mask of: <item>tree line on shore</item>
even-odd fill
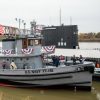
[[[79,33],[78,35],[78,39],[80,42],[84,41],[82,42],[86,41],[86,42],[90,41],[93,42],[91,41],[95,42],[93,41],[100,42],[100,32],[94,33],[95,32],[91,32],[89,33]]]

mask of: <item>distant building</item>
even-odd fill
[[[43,45],[55,45],[57,49],[58,48],[73,48],[74,49],[78,47],[78,29],[77,25],[65,25],[67,26],[63,25],[61,26],[54,26],[44,27],[42,31],[42,36],[43,34],[44,40]]]

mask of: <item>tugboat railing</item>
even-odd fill
[[[30,54],[35,55],[41,55],[41,47],[39,46],[35,46],[37,47],[23,49],[18,50],[16,49],[4,49],[6,50],[0,49],[0,56],[12,56],[25,55],[32,55]],[[40,50],[39,51],[39,49],[40,49]]]

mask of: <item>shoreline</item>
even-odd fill
[[[78,40],[78,42],[100,42],[100,40]]]

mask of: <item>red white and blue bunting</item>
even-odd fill
[[[0,54],[8,55],[15,54],[14,51],[16,50],[10,49],[6,49],[4,50],[0,50]],[[31,54],[33,52],[33,48],[27,48],[25,49],[21,49],[21,52],[24,54]]]
[[[23,49],[21,50],[23,54],[31,54],[33,52],[33,48],[25,48],[27,49]]]
[[[53,45],[49,46],[44,46],[42,47],[42,51],[45,53],[54,53],[55,51],[55,46]]]
[[[2,50],[2,53],[6,55],[8,55],[12,54],[12,50]]]
[[[56,52],[55,51],[55,46],[53,45],[49,46],[43,46],[42,49],[42,53],[46,53],[47,54]],[[16,54],[13,52],[15,51],[11,49],[7,49],[5,50],[1,50],[0,53],[2,54],[7,55]],[[24,49],[21,49],[22,54],[31,54],[33,52],[33,48],[28,48]]]

